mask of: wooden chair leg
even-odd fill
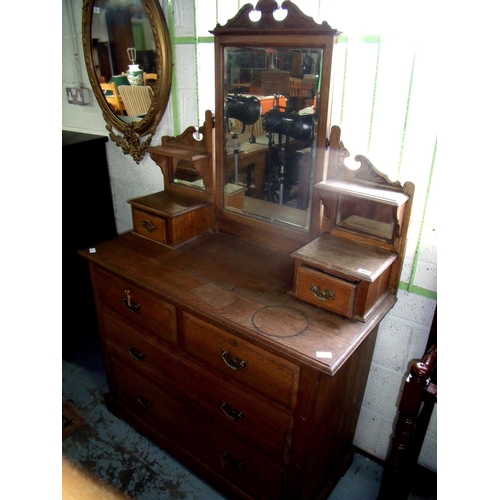
[[[433,407],[437,399],[437,386],[431,383],[430,374],[437,365],[437,344],[432,346],[421,361],[416,362],[411,366],[410,373],[405,383],[399,407],[399,413],[394,435],[390,454],[384,472],[379,496],[379,500],[403,500],[408,498],[412,484],[412,474],[416,465],[431,416]]]

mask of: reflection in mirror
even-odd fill
[[[305,228],[309,228],[312,184],[314,176],[316,128],[316,112],[320,95],[319,83],[322,59],[322,49],[255,47],[224,47],[225,147],[225,208]]]
[[[107,101],[112,111],[124,122],[140,121],[150,108],[152,103],[155,80],[151,78],[145,82],[144,74],[157,75],[157,60],[155,43],[150,23],[143,6],[139,0],[95,0],[92,18],[92,58],[96,74]],[[109,85],[115,84],[116,88],[110,90]],[[139,86],[144,87],[140,89],[130,88]]]
[[[94,94],[103,114],[110,137],[122,150],[125,154],[130,154],[138,164],[149,146],[166,108],[170,94],[172,78],[172,52],[167,24],[158,0],[83,0],[82,37],[87,71]]]
[[[337,227],[385,239],[389,241],[392,239],[394,232],[394,206],[381,204],[377,201],[365,200],[359,204],[359,199],[345,194],[339,194],[338,199],[337,216],[335,222]]]

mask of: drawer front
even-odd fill
[[[113,314],[104,312],[102,316],[104,325],[106,344],[113,358],[118,359],[124,364],[138,371],[143,373],[147,372],[166,381],[170,381],[175,385],[180,379],[176,372],[178,369],[179,359],[173,355],[159,348],[139,333],[135,331],[129,326]]]
[[[168,223],[165,219],[144,211],[134,208],[132,210],[134,231],[139,234],[150,239],[164,244],[168,244]]]
[[[252,442],[258,448],[265,452],[268,457],[282,464],[288,462],[288,443],[292,433],[293,419],[285,413],[248,395],[232,386],[205,375],[195,368],[189,368],[184,365],[181,371],[185,375],[183,389],[191,395],[190,399],[196,401],[202,405],[206,414],[211,414],[214,421],[233,436],[240,436]]]
[[[298,366],[274,355],[235,336],[184,312],[183,319],[186,351],[204,363],[233,380],[242,384],[288,408],[294,408],[296,402],[299,374],[300,370]]]
[[[177,339],[176,311],[174,306],[123,280],[100,269],[97,269],[97,288],[101,305],[118,313],[121,317],[137,326],[148,330],[152,333],[171,343],[175,343]]]
[[[155,385],[135,371],[115,360],[113,368],[117,384],[117,390],[115,397],[145,421],[155,425],[159,433],[166,436],[198,460],[229,482],[258,499],[281,498],[284,487],[285,475],[284,468],[277,465],[253,447],[251,443],[238,437],[208,420],[204,415],[179,402],[160,387]]]
[[[184,411],[183,405],[159,387],[152,383],[147,379],[142,377],[140,373],[131,369],[127,366],[122,364],[118,361],[114,359],[113,366],[113,370],[116,382],[116,392],[114,396],[138,415],[147,422],[156,424],[161,429],[166,428],[174,435],[182,430],[182,422]]]
[[[227,481],[259,500],[279,499],[283,497],[286,476],[284,468],[277,465],[266,455],[256,450],[250,442],[238,438],[224,429],[206,420],[201,416],[195,414],[190,422],[190,414],[186,411],[190,435],[187,439],[194,449],[195,456],[202,460],[206,465]]]
[[[353,314],[353,309],[357,291],[357,285],[302,265],[296,269],[295,281],[296,285],[295,290],[296,296],[302,300],[350,318]]]
[[[266,450],[277,460],[286,460],[287,444],[293,425],[293,419],[284,413],[226,384],[195,366],[191,366],[159,348],[139,334],[138,335],[113,315],[104,313],[103,317],[107,344],[113,358],[143,374],[147,372],[166,383],[175,390],[180,391],[179,397],[196,406],[202,407],[227,430],[257,442],[260,447]]]

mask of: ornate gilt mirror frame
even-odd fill
[[[153,91],[152,103],[147,113],[138,120],[129,122],[117,115],[108,103],[100,86],[94,63],[92,41],[92,21],[97,0],[84,0],[82,15],[82,37],[86,67],[94,94],[102,112],[110,137],[122,150],[124,154],[130,154],[136,163],[140,162],[150,144],[159,123],[162,118],[167,106],[171,88],[172,78],[172,51],[169,33],[165,17],[158,0],[135,0],[139,6],[141,3],[150,24],[154,41],[156,54],[157,78]]]

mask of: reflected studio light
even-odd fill
[[[300,115],[295,112],[280,111],[280,110],[277,106],[266,113],[263,119],[263,127],[266,132],[277,133],[286,135],[298,141],[306,141],[311,137],[314,127],[314,119],[312,115]]]
[[[261,102],[254,96],[249,96],[249,97],[238,95],[227,96],[226,101],[226,117],[239,120],[241,122],[245,125],[253,125],[259,118],[261,114]]]

